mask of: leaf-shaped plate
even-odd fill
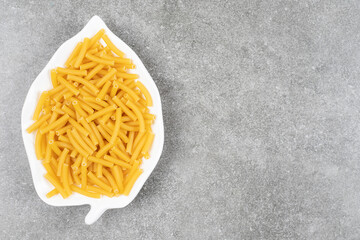
[[[39,196],[45,203],[55,206],[69,206],[89,204],[91,208],[85,219],[85,224],[93,224],[107,209],[118,208],[123,208],[133,201],[137,195],[155,167],[161,155],[164,141],[164,130],[161,103],[159,92],[153,80],[142,62],[133,50],[126,44],[109,30],[100,17],[94,16],[79,33],[61,45],[45,67],[37,77],[30,87],[23,106],[21,120],[22,135],[31,170],[33,180],[36,191]],[[131,72],[139,74],[139,80],[146,86],[153,98],[153,107],[150,107],[150,113],[156,115],[156,119],[152,127],[155,137],[150,153],[150,159],[144,160],[141,167],[144,171],[140,176],[134,185],[129,195],[110,198],[103,196],[99,199],[94,199],[75,193],[73,193],[68,199],[63,199],[59,194],[51,198],[46,198],[46,193],[52,190],[53,186],[44,178],[45,170],[40,161],[36,158],[34,145],[35,141],[35,134],[28,134],[25,129],[33,123],[32,116],[41,92],[52,88],[50,76],[50,70],[58,66],[62,66],[78,42],[83,40],[86,37],[91,37],[98,32],[102,27],[110,39],[119,49],[125,53],[128,58],[132,59],[137,68]]]

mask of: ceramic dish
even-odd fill
[[[90,204],[91,208],[85,219],[86,224],[93,224],[107,209],[118,208],[123,208],[133,201],[137,195],[155,167],[159,159],[162,152],[164,140],[164,130],[161,103],[159,92],[153,80],[140,59],[132,49],[120,39],[110,31],[101,18],[95,15],[79,33],[61,45],[41,72],[32,84],[27,95],[23,106],[21,118],[21,128],[23,139],[31,170],[33,180],[36,191],[39,197],[46,203],[53,206],[72,206]],[[139,80],[146,86],[153,98],[153,107],[150,107],[150,113],[156,115],[156,119],[152,127],[155,137],[150,153],[150,159],[144,160],[141,167],[144,171],[137,180],[128,196],[120,195],[122,196],[110,198],[103,196],[99,199],[95,199],[84,196],[74,192],[69,198],[63,199],[59,194],[51,198],[46,198],[46,193],[52,190],[53,186],[44,178],[45,170],[40,161],[36,158],[34,145],[35,139],[35,134],[28,134],[25,129],[33,123],[32,116],[41,92],[52,88],[50,77],[50,70],[56,67],[63,65],[77,43],[81,41],[86,37],[90,37],[97,33],[102,27],[110,39],[118,48],[126,54],[127,58],[132,59],[136,67],[131,73],[136,73],[140,76]]]

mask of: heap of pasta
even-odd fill
[[[143,171],[140,167],[143,157],[149,159],[149,151],[155,136],[150,128],[156,117],[149,113],[148,107],[153,105],[150,93],[138,79],[138,74],[127,73],[129,69],[134,69],[135,65],[110,40],[102,29],[90,39],[86,38],[77,45],[65,63],[65,68],[58,67],[50,72],[53,89],[43,92],[40,97],[33,116],[34,123],[27,129],[28,134],[36,130],[35,146],[36,155],[47,171],[45,177],[55,188],[46,195],[49,198],[57,194],[65,198],[76,192],[89,197],[98,198],[102,195],[110,197],[129,194],[135,182]],[[101,39],[105,42],[106,46],[101,45]]]

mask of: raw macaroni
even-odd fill
[[[103,195],[109,197],[129,194],[137,179],[143,171],[140,167],[143,158],[149,159],[149,152],[155,136],[152,132],[151,126],[155,118],[148,110],[153,104],[150,93],[142,83],[136,79],[140,76],[126,71],[135,67],[131,59],[125,58],[125,54],[116,47],[105,33],[103,28],[91,38],[85,38],[83,42],[78,43],[64,64],[65,68],[59,67],[51,70],[50,75],[53,89],[43,92],[38,101],[33,117],[34,122],[27,130],[28,134],[35,131],[35,152],[38,159],[43,161],[43,165],[47,172],[44,176],[55,188],[46,195],[49,198],[59,194],[65,199],[75,192],[91,198],[99,198]],[[106,46],[100,44],[101,39],[105,42]]]

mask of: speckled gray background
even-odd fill
[[[0,239],[100,239],[104,238],[133,239],[360,239],[360,50],[360,1],[249,1],[137,1],[89,1],[85,2],[63,1],[20,1],[0,0],[0,7],[0,138],[0,228]],[[89,210],[88,206],[56,208],[42,202],[35,193],[20,133],[20,111],[29,86],[59,46],[79,31],[94,14],[101,16],[112,31],[132,47],[138,54],[154,79],[161,93],[165,125],[165,142],[163,154],[157,167],[136,199],[127,208],[107,211],[98,222],[90,226],[84,225],[84,218]]]

